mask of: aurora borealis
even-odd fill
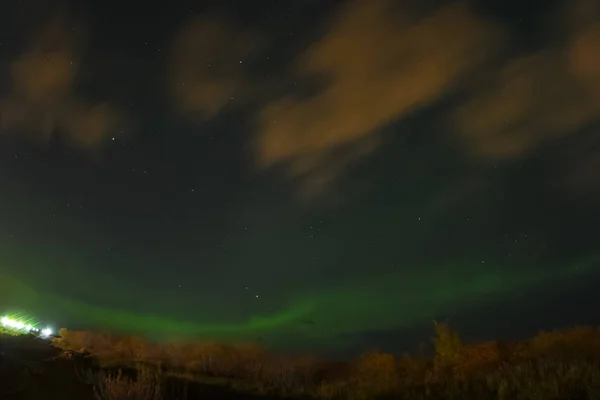
[[[544,2],[525,10],[519,2],[407,2],[399,6],[384,0],[364,2],[266,1],[262,7],[235,0],[171,5],[165,11],[149,4],[134,10],[105,1],[87,0],[81,8],[30,1],[12,4],[0,18],[0,118],[0,311],[34,314],[38,320],[75,329],[105,329],[146,334],[155,339],[257,340],[277,350],[306,351],[344,356],[372,348],[409,350],[429,340],[432,319],[447,319],[468,338],[513,338],[573,323],[599,323],[597,284],[600,278],[598,244],[600,72],[600,10],[595,1]]]

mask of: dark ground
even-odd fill
[[[94,395],[93,386],[81,379],[81,365],[68,357],[64,357],[62,351],[52,346],[48,341],[33,337],[23,336],[0,336],[0,400],[84,400],[91,399],[98,400]],[[251,400],[257,397],[233,392],[224,387],[176,382],[170,382],[165,387],[168,400],[221,399]],[[120,399],[101,399],[105,400],[122,400]]]
[[[77,379],[71,361],[60,358],[61,351],[51,346],[46,340],[24,336],[16,337],[1,337],[0,342],[0,381],[2,385],[0,392],[0,399],[46,399],[50,400],[59,399],[78,399],[85,400],[94,398],[92,389]]]

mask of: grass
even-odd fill
[[[86,383],[94,388],[97,400],[158,400],[172,398],[245,398],[256,397],[359,400],[376,399],[544,399],[600,399],[600,328],[578,327],[566,330],[542,333],[528,340],[516,343],[487,342],[466,344],[445,324],[435,324],[435,354],[431,359],[406,355],[401,357],[380,352],[370,352],[349,363],[332,363],[309,357],[279,357],[251,344],[229,345],[214,343],[176,344],[155,344],[139,338],[80,331],[62,330],[54,345],[92,363],[86,367],[79,366],[80,374],[88,376]]]

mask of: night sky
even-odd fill
[[[256,340],[278,351],[304,351],[345,357],[370,348],[401,352],[431,341],[433,319],[447,320],[468,340],[522,338],[544,329],[600,322],[600,4],[596,0],[542,1],[421,1],[228,0],[133,3],[111,0],[64,3],[12,0],[0,6],[0,311],[23,311],[57,327],[144,333],[155,339]]]

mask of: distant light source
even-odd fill
[[[46,328],[40,331],[40,329],[35,327],[29,322],[30,320],[21,321],[7,316],[3,316],[0,320],[1,325],[6,328],[13,332],[18,333],[28,333],[33,332],[40,333],[40,337],[47,338],[53,334],[52,328]]]

